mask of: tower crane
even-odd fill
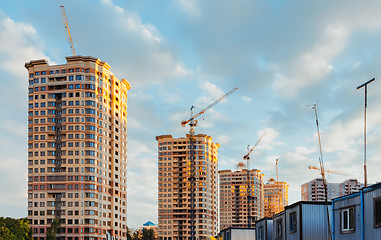
[[[191,226],[190,230],[191,240],[196,240],[195,233],[195,215],[196,217],[195,208],[195,140],[195,126],[197,126],[197,122],[196,118],[203,114],[208,110],[214,106],[226,97],[236,91],[239,88],[234,88],[228,92],[224,95],[208,106],[200,111],[198,114],[193,115],[194,106],[190,108],[191,114],[189,119],[181,122],[181,124],[184,128],[188,124],[190,127],[189,133],[190,147],[190,204],[191,208],[190,213],[190,222]],[[178,231],[179,235],[179,239],[182,239],[182,230],[183,232],[182,223],[183,220],[179,220],[179,224],[178,225],[179,229]]]
[[[339,175],[348,176],[347,174],[341,173],[334,171],[325,170],[324,169],[325,173],[330,173]],[[308,166],[308,169],[311,169],[320,171],[321,170],[317,167],[315,166]]]
[[[331,230],[329,213],[328,204],[328,195],[327,184],[325,176],[326,171],[324,169],[323,153],[322,148],[319,126],[317,108],[318,110],[318,105],[317,103],[312,105],[312,109],[314,110],[315,114],[316,123],[318,139],[320,152],[319,163],[320,167],[320,171],[323,181],[324,190],[325,194],[325,199],[327,218],[327,225],[329,240],[333,239],[332,238],[332,235]]]
[[[246,167],[247,169],[247,183],[248,187],[247,192],[247,200],[248,214],[247,212],[248,220],[248,228],[251,228],[251,220],[252,222],[251,215],[251,204],[250,204],[253,199],[251,196],[251,186],[250,182],[251,178],[250,173],[250,155],[266,134],[266,132],[264,132],[261,137],[260,137],[256,143],[251,149],[248,149],[248,153],[247,154],[243,156],[243,159],[247,161]],[[249,146],[247,147],[249,148]]]
[[[68,24],[67,17],[65,11],[65,9],[63,5],[60,5],[61,14],[62,16],[65,28],[67,37],[71,50],[73,56],[77,56],[76,55],[73,42],[72,39],[70,31]]]

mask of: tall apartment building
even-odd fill
[[[158,144],[158,234],[159,240],[186,240],[190,238],[191,223],[190,218],[191,207],[190,194],[190,143],[189,136],[181,138],[174,138],[170,135],[162,135],[156,137]],[[195,233],[196,239],[208,239],[209,236],[215,236],[219,231],[218,220],[218,150],[220,144],[212,142],[212,137],[204,134],[199,134],[195,136],[195,181],[196,185],[195,190],[195,208],[196,212],[195,221]]]
[[[364,186],[355,179],[350,179],[340,183],[331,183],[327,182],[327,187],[328,199],[329,201],[334,198],[357,192]],[[301,194],[302,200],[307,201],[325,201],[325,194],[324,190],[323,179],[317,178],[309,182],[305,183],[301,186]]]
[[[241,169],[236,171],[226,170],[219,170],[220,188],[220,222],[221,230],[230,227],[239,227],[244,228],[248,227],[248,186],[247,169]],[[254,227],[255,220],[263,219],[263,178],[264,174],[260,174],[260,170],[254,169],[249,171],[251,192],[252,201],[250,205],[251,210],[250,211],[252,227]]]
[[[45,239],[47,230],[54,219],[58,219],[61,224],[56,234],[58,240],[104,240],[109,236],[113,236],[118,239],[126,239],[127,201],[127,151],[127,92],[130,88],[129,82],[124,79],[120,80],[110,71],[110,66],[105,62],[93,57],[73,56],[66,57],[67,63],[60,65],[49,65],[45,59],[31,61],[25,64],[29,74],[28,115],[28,219],[33,232],[33,240]]]
[[[278,182],[274,180],[276,179],[270,178],[266,184],[264,186],[264,217],[271,217],[271,218],[276,214],[284,210],[284,207],[288,205],[288,189],[289,185],[285,182]]]

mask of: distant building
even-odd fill
[[[331,183],[327,182],[327,186],[328,202],[334,198],[357,192],[360,190],[363,184],[359,183],[357,179],[350,179],[340,183]],[[325,201],[325,194],[323,182],[323,179],[317,178],[309,182],[305,183],[301,186],[301,195],[302,201]]]
[[[246,168],[241,170],[234,171],[228,170],[223,170],[219,171],[220,179],[220,222],[221,230],[229,227],[238,228],[246,228],[248,225],[248,203],[247,199],[248,187],[247,172]],[[250,179],[251,193],[252,199],[251,205],[252,228],[256,220],[263,218],[263,178],[264,174],[260,174],[260,170],[252,169],[250,172]]]
[[[270,178],[268,182],[264,185],[264,217],[271,217],[276,214],[284,210],[284,207],[288,205],[288,190],[289,184],[288,186],[286,182],[277,182],[272,178]]]
[[[170,135],[162,135],[156,137],[158,144],[158,234],[159,240],[185,240],[190,238],[191,218],[190,213],[191,209],[190,192],[190,146],[189,136],[180,138],[174,138]],[[217,235],[219,228],[218,217],[218,149],[220,145],[212,142],[212,137],[204,134],[196,134],[195,153],[195,175],[196,179],[195,196],[195,208],[196,212],[195,223],[196,228],[195,233],[196,239],[207,239],[207,237]]]

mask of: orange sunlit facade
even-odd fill
[[[219,170],[220,188],[220,222],[221,230],[231,227],[235,227],[244,228],[248,227],[248,186],[247,169],[241,169],[236,171],[226,170]],[[255,221],[263,218],[263,180],[264,174],[262,174],[260,170],[253,169],[249,171],[250,175],[250,181],[251,195],[252,199],[250,203],[250,207],[251,227],[254,227]]]
[[[288,205],[288,190],[289,184],[288,186],[286,182],[278,182],[276,181],[272,178],[270,178],[268,182],[264,185],[264,217],[270,217],[270,219],[274,215],[284,210],[284,207]]]
[[[155,137],[158,143],[158,240],[187,240],[190,238],[191,218],[190,213],[191,209],[190,192],[190,143],[189,136],[181,138],[174,138],[170,135],[163,135]],[[205,240],[210,236],[216,236],[219,230],[218,223],[218,150],[220,144],[212,142],[212,137],[204,134],[197,134],[195,137],[195,173],[196,180],[195,195],[195,208],[196,212],[195,221],[195,238]]]
[[[127,93],[130,88],[129,82],[124,79],[120,80],[110,71],[110,66],[105,62],[93,57],[72,56],[66,57],[67,63],[60,65],[49,65],[45,59],[31,61],[25,64],[29,74],[28,113],[28,219],[33,232],[33,240],[45,239],[47,230],[55,218],[61,223],[56,235],[58,240],[104,240],[112,238],[119,239],[127,239],[127,133]]]

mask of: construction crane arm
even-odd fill
[[[185,121],[182,121],[181,124],[183,127],[190,122],[195,119],[202,114],[203,114],[208,110],[214,106],[226,97],[235,91],[239,89],[238,88],[234,88],[227,93],[211,104],[202,110],[198,113],[193,116],[189,119]]]
[[[336,172],[334,171],[324,170],[325,173],[330,173],[339,175],[348,176],[347,174]],[[318,167],[314,166],[308,166],[308,169],[311,169],[321,171]]]
[[[247,160],[249,157],[251,153],[260,142],[263,137],[268,133],[266,132],[264,132],[261,137],[260,137],[256,143],[243,158],[245,160]]]
[[[73,56],[77,56],[76,55],[73,42],[72,39],[70,31],[68,24],[67,18],[63,4],[62,6],[61,4],[60,8],[63,20],[65,27],[66,32],[68,40]]]

